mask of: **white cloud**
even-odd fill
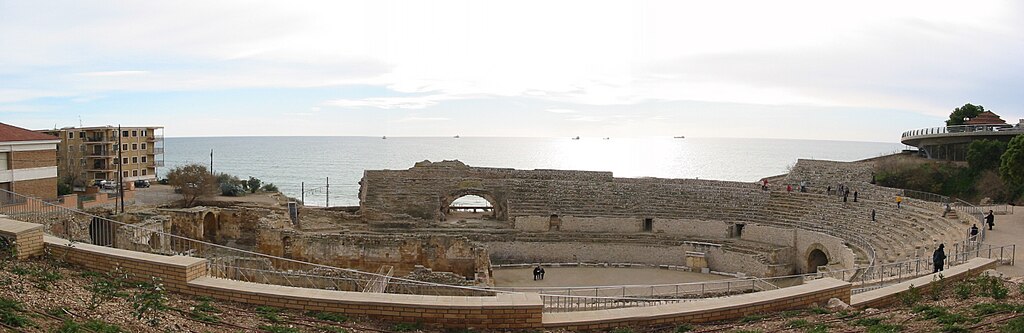
[[[125,70],[121,71],[106,71],[92,72],[76,73],[76,75],[84,76],[103,77],[125,76],[129,76],[142,75],[149,74],[149,71]]]
[[[577,113],[578,111],[570,109],[561,109],[556,108],[552,109],[546,109],[545,111],[552,113],[566,114],[567,113]]]
[[[397,120],[397,122],[429,122],[446,121],[450,120],[449,118],[439,117],[426,117],[410,116],[412,117],[407,117]]]
[[[353,99],[339,99],[326,101],[321,105],[342,108],[368,108],[391,109],[420,109],[437,104],[439,100],[446,99],[438,96],[425,96],[423,97],[387,97],[375,98]]]

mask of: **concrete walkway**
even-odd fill
[[[1016,262],[1014,266],[1004,265],[998,267],[997,270],[1009,276],[1024,276],[1024,259],[1024,208],[1019,212],[1015,212],[1015,214],[1005,215],[995,215],[995,229],[990,231],[986,230],[987,234],[985,243],[996,246],[1013,244],[1017,245],[1015,253]]]

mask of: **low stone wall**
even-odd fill
[[[182,292],[187,292],[188,288],[186,283],[198,277],[207,275],[207,260],[199,258],[180,256],[167,256],[133,251],[94,245],[85,243],[71,243],[66,240],[54,237],[45,236],[45,247],[55,256],[61,257],[67,262],[81,266],[93,271],[105,273],[115,271],[125,274],[129,280],[144,282],[151,282],[153,277],[161,279],[163,284],[170,290]]]
[[[850,305],[863,308],[872,307],[876,308],[890,305],[899,301],[900,296],[908,291],[911,285],[921,292],[925,292],[931,289],[938,280],[938,274],[930,274],[918,278],[889,286],[857,294],[852,297]],[[980,258],[974,258],[963,264],[951,267],[942,272],[943,277],[942,282],[949,283],[966,279],[977,275],[989,269],[993,269],[998,265],[998,261],[994,259]]]
[[[836,298],[848,302],[851,296],[850,284],[836,279],[826,278],[809,282],[803,285],[763,292],[657,306],[580,312],[550,313],[544,315],[543,326],[548,329],[587,330],[594,330],[628,326],[643,326],[678,323],[701,323],[727,320],[739,318],[752,314],[805,308],[825,305],[829,299]]]
[[[0,236],[14,244],[15,255],[17,259],[24,259],[41,254],[43,250],[43,226],[38,224],[28,223],[18,221],[0,217]]]

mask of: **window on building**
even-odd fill
[[[81,131],[80,133],[79,131],[79,138],[84,139],[86,137],[86,133],[85,131]]]
[[[86,150],[86,146],[84,145],[80,145],[79,148],[80,151],[84,153]]]
[[[138,135],[138,131],[134,130],[132,132],[132,137],[137,137]]]
[[[0,170],[9,170],[9,156],[8,158],[9,154],[8,152],[3,152],[5,153],[0,153]]]
[[[145,143],[141,143],[141,149],[143,150],[147,150],[147,144]]]
[[[70,139],[74,138],[74,132],[70,132],[69,130],[68,135],[68,139]]]
[[[132,163],[138,163],[138,157],[132,157]]]
[[[144,169],[141,171],[141,175],[144,176],[148,175],[147,174],[147,171],[149,170]]]
[[[133,143],[132,146],[132,150],[138,150],[138,144]]]
[[[128,137],[129,135],[129,131],[122,131],[122,137]]]
[[[128,149],[128,144],[122,144],[122,151],[127,151]]]
[[[126,157],[125,156],[122,160],[122,164],[128,164],[129,159]]]
[[[134,170],[133,169],[132,174],[133,177],[137,177],[139,174],[138,170]]]
[[[145,156],[142,156],[141,158],[141,162],[143,163],[147,163],[147,159],[149,159]]]
[[[643,231],[646,232],[651,232],[653,229],[653,219],[649,218],[645,218],[643,221]]]
[[[129,171],[123,171],[122,173],[123,177],[129,177]]]
[[[87,165],[86,164],[86,160],[83,158],[81,159],[80,160],[80,164],[83,166]]]
[[[141,136],[146,137],[147,135],[147,130],[141,130]]]

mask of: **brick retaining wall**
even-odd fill
[[[852,306],[864,308],[872,307],[876,308],[890,305],[899,301],[900,295],[908,291],[911,284],[922,293],[928,291],[933,285],[937,278],[937,274],[930,274],[918,278],[889,286],[861,293],[853,296],[850,303]],[[951,267],[942,272],[943,276],[943,283],[949,283],[961,280],[975,276],[989,269],[994,269],[998,264],[998,260],[983,258],[974,258],[963,264]]]

